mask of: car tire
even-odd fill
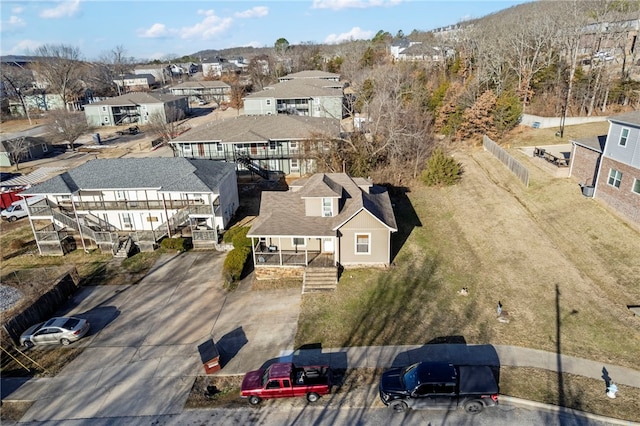
[[[257,396],[253,395],[249,397],[248,402],[252,405],[257,405],[261,402],[261,398],[260,398]]]
[[[63,338],[60,341],[60,342],[63,346],[67,346],[70,345],[71,341],[69,339]]]
[[[15,216],[10,216],[8,219],[9,222],[13,222],[17,220],[17,217]]]
[[[33,347],[34,346],[33,342],[29,341],[31,340],[26,340],[24,343],[24,347],[28,349]]]
[[[394,412],[399,413],[407,412],[408,406],[405,401],[392,401],[389,405],[389,406]]]
[[[306,397],[308,401],[309,402],[313,403],[319,400],[320,396],[316,393],[312,392],[310,393],[308,393]]]
[[[475,401],[469,401],[464,404],[464,408],[467,413],[472,414],[477,414],[483,411],[484,405],[479,401],[473,400]]]

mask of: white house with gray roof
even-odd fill
[[[390,264],[392,251],[391,236],[397,229],[393,208],[387,190],[363,178],[353,178],[344,173],[319,173],[292,183],[287,192],[262,191],[259,215],[247,235],[252,241],[256,278],[272,278],[282,272],[291,277],[291,267],[304,277],[304,291],[325,286],[336,287],[338,266],[386,266]]]
[[[258,92],[250,94],[244,98],[244,115],[268,115],[285,114],[338,119],[343,119],[343,94],[342,85],[338,82],[315,78],[296,78],[271,85]]]
[[[206,102],[214,102],[219,105],[223,102],[228,102],[230,98],[231,86],[223,81],[215,80],[206,80],[204,81],[187,81],[170,88],[171,94],[178,96],[188,96],[191,102],[203,101]]]
[[[93,160],[23,191],[20,195],[40,195],[46,198],[42,201],[29,206],[29,216],[38,246],[41,254],[64,254],[68,237],[77,240],[86,248],[86,244],[94,244],[104,250],[116,252],[129,238],[143,250],[154,248],[162,238],[175,236],[182,229],[191,230],[194,247],[211,247],[218,243],[218,233],[228,225],[239,204],[235,166],[229,163],[179,158],[161,158],[130,158]]]
[[[154,115],[159,116],[166,122],[176,121],[190,112],[188,97],[150,92],[149,93],[137,92],[123,95],[84,105],[84,110],[87,122],[91,127],[126,125],[135,123],[143,125],[148,124]]]
[[[323,134],[324,139],[338,138],[340,133],[340,121],[335,119],[288,115],[254,116],[243,116],[214,121],[191,129],[170,141],[177,156],[188,158],[219,160],[238,163],[238,170],[247,170],[268,178],[271,172],[288,175],[301,176],[315,171],[316,163],[312,154],[314,149],[326,149],[314,142]]]
[[[297,79],[318,79],[322,80],[338,82],[340,79],[340,74],[333,73],[317,70],[305,70],[299,72],[288,74],[278,79],[281,82]]]

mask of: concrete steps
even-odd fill
[[[305,268],[302,292],[303,294],[308,293],[333,291],[336,289],[338,280],[337,279],[337,274],[338,272],[336,267],[308,267]]]

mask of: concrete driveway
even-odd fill
[[[90,335],[73,345],[85,346],[83,353],[69,364],[54,378],[33,379],[25,383],[4,400],[36,400],[21,421],[37,421],[168,414],[180,413],[196,376],[205,374],[198,346],[214,339],[221,353],[223,369],[217,374],[241,374],[293,348],[301,297],[300,290],[251,291],[249,281],[232,294],[222,290],[221,269],[225,254],[212,252],[164,255],[138,285],[85,287],[78,292],[61,313],[89,319],[92,325]]]

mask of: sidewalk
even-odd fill
[[[35,401],[41,409],[29,411],[22,421],[65,420],[98,417],[106,418],[128,416],[180,414],[196,376],[204,373],[198,357],[188,356],[189,348],[183,347],[181,352],[169,347],[166,354],[154,362],[144,361],[131,362],[124,371],[122,366],[106,363],[104,367],[47,378],[26,379],[1,378],[2,401]],[[283,351],[276,357],[265,356],[264,361],[292,361],[302,364],[328,364],[335,368],[385,368],[410,364],[418,361],[446,359],[455,363],[529,367],[558,371],[558,366],[564,372],[603,380],[603,368],[612,382],[640,388],[640,371],[563,355],[559,357],[554,353],[519,347],[495,345],[436,344],[420,346],[384,346],[341,348],[312,348],[293,351]],[[235,357],[227,361],[218,375],[242,375],[248,370],[247,360],[240,351]],[[130,392],[133,387],[146,398],[127,399],[126,405],[119,396],[126,387]],[[69,401],[65,406],[51,406],[52,397],[58,401]],[[105,401],[97,406],[98,396],[103,393]],[[73,394],[73,398],[65,398],[65,394]],[[165,368],[159,368],[159,363],[165,364]]]

